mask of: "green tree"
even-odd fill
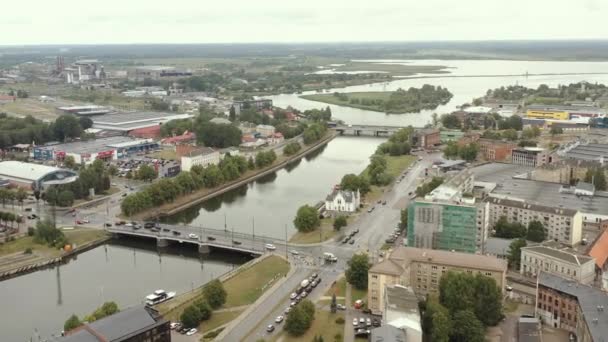
[[[527,237],[526,235],[527,240],[535,242],[542,242],[546,239],[547,235],[547,232],[544,226],[540,221],[534,220],[529,223],[527,233]]]
[[[206,188],[212,188],[217,186],[223,183],[224,181],[223,175],[221,171],[217,165],[208,165],[204,170],[203,175],[203,183]]]
[[[227,293],[224,288],[222,282],[216,279],[207,284],[203,289],[203,295],[206,300],[213,309],[216,309],[222,306],[226,301]]]
[[[78,119],[80,127],[84,130],[91,128],[93,125],[93,120],[88,117],[84,116]]]
[[[443,126],[444,127],[450,129],[460,129],[461,127],[461,123],[458,117],[454,114],[445,114],[441,116],[441,122]]]
[[[494,326],[500,322],[503,317],[502,298],[502,292],[493,278],[478,273],[475,275],[473,283],[475,288],[474,305],[472,309],[478,319],[486,326]]]
[[[594,176],[593,180],[596,190],[605,191],[607,185],[605,176],[604,169],[600,167],[597,167],[594,172]]]
[[[401,209],[400,216],[400,221],[399,226],[401,230],[405,230],[407,228],[408,220],[408,212],[407,208],[403,208],[405,209]]]
[[[303,205],[298,209],[297,214],[294,220],[294,225],[298,231],[303,232],[307,232],[311,231],[315,229],[320,225],[320,221],[319,216],[317,211],[314,207],[307,205]]]
[[[479,148],[478,144],[474,143],[470,144],[468,144],[463,146],[459,148],[459,157],[469,162],[474,160],[476,159]]]
[[[508,254],[507,258],[510,266],[514,269],[519,270],[520,266],[521,258],[521,248],[526,247],[527,243],[525,239],[520,238],[513,241],[509,246]]]
[[[82,325],[82,323],[78,317],[74,314],[73,314],[65,321],[64,326],[64,331],[69,331]]]
[[[138,179],[146,181],[151,181],[157,178],[157,173],[155,169],[151,166],[147,164],[144,164],[138,168],[135,179]]]
[[[20,203],[21,207],[23,207],[23,203],[24,201],[28,196],[27,192],[23,188],[19,187],[15,193],[14,198]]]
[[[370,183],[368,179],[364,175],[358,176],[354,174],[347,174],[343,176],[339,187],[343,190],[351,191],[355,191],[359,190],[360,194],[364,195],[370,191]]]
[[[469,310],[460,310],[455,313],[453,317],[452,328],[450,336],[450,342],[484,342],[485,338],[484,334],[485,330],[483,325],[477,318],[473,312]]]
[[[304,334],[310,327],[315,316],[312,317],[308,311],[308,306],[303,304],[309,300],[304,300],[303,302],[293,308],[287,317],[284,328],[290,335],[295,336],[300,336]],[[314,310],[314,304],[312,309]]]
[[[119,310],[118,306],[115,302],[111,301],[109,302],[104,302],[101,307],[100,307],[94,311],[90,317],[93,317],[95,321],[96,320],[112,315],[118,312]]]
[[[229,112],[229,120],[234,122],[235,120],[236,122],[236,110],[234,106],[231,106]]]
[[[291,142],[284,147],[283,152],[286,155],[292,155],[296,153],[301,150],[301,145],[297,142]]]
[[[66,190],[62,190],[58,195],[56,204],[60,206],[65,207],[71,206],[74,202],[74,195],[72,191]]]
[[[449,342],[449,336],[451,329],[451,323],[450,319],[448,315],[442,311],[437,311],[432,315],[433,324],[431,330],[431,341],[436,342]]]
[[[82,134],[82,129],[78,120],[74,115],[69,114],[65,114],[57,118],[53,126],[55,136],[59,141],[64,141],[68,138],[73,138],[78,137]]]
[[[185,327],[189,328],[193,328],[198,326],[201,321],[201,313],[199,309],[196,305],[191,305],[187,307],[186,307],[180,316],[180,320]]]
[[[563,129],[560,127],[551,127],[550,132],[551,135],[553,136],[561,134],[563,134]]]
[[[212,314],[212,308],[209,303],[205,300],[199,299],[194,304],[198,309],[200,313],[200,320],[207,320],[211,318]]]
[[[494,226],[495,234],[496,237],[506,238],[508,239],[525,237],[527,233],[527,228],[518,222],[508,223],[506,216],[501,216]]]
[[[444,152],[444,156],[449,159],[455,159],[458,157],[460,149],[458,145],[455,141],[449,141],[443,151]]]
[[[361,253],[352,256],[352,257],[348,262],[348,267],[345,273],[347,281],[357,289],[367,289],[368,283],[368,271],[370,266],[367,254]]]
[[[227,148],[225,147],[238,146],[241,142],[242,133],[236,126],[227,124],[216,124],[209,122],[195,122],[194,129],[196,133],[198,141],[206,146],[210,147]]]
[[[249,157],[248,162],[248,164],[247,165],[249,170],[254,170],[256,166],[253,157]]]
[[[333,224],[333,228],[338,231],[343,227],[345,227],[347,224],[347,220],[346,216],[341,215],[336,217],[335,218]]]
[[[508,140],[513,141],[517,140],[518,136],[517,131],[514,129],[510,128],[502,132],[502,134],[501,134],[503,138]]]
[[[66,156],[64,160],[64,167],[71,169],[75,169],[76,167],[76,165],[75,160],[73,156],[69,155],[70,156]]]
[[[372,155],[370,164],[367,169],[368,174],[370,179],[370,183],[376,185],[386,185],[391,181],[390,176],[386,173],[387,167],[387,162],[386,158],[380,155]]]

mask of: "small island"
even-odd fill
[[[381,112],[392,114],[413,113],[417,113],[423,110],[429,110],[436,109],[439,105],[443,105],[450,101],[453,95],[447,88],[425,84],[420,88],[410,88],[407,90],[399,89],[395,91],[383,92],[360,92],[342,93],[336,92],[332,94],[320,94],[304,95],[299,97],[309,100]]]

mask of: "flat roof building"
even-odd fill
[[[78,178],[78,174],[72,170],[62,169],[54,167],[32,163],[28,163],[17,161],[2,161],[0,164],[0,179],[4,179],[8,181],[13,185],[34,190],[43,190],[45,186],[50,185],[65,184],[73,182]]]
[[[93,117],[93,128],[94,128],[112,131],[127,132],[137,129],[161,125],[169,121],[177,119],[186,119],[194,117],[190,114],[181,114],[157,112],[132,112],[130,113],[123,113],[111,114]]]
[[[603,165],[608,161],[608,144],[580,144],[566,152],[564,157],[571,159],[587,161],[594,161],[599,163]]]
[[[521,148],[512,148],[511,159],[512,163],[514,164],[534,167],[550,163],[552,159],[545,149],[537,147],[525,147]]]
[[[484,139],[480,139],[476,142],[479,146],[479,152],[484,159],[488,161],[503,161],[507,160],[511,158],[512,150],[518,146],[512,142],[498,140]]]
[[[407,342],[422,342],[422,336],[421,319],[418,304],[418,299],[411,288],[399,285],[394,285],[390,286],[386,286],[385,291],[384,309],[382,313],[382,319],[384,323],[406,331]]]
[[[139,306],[131,307],[114,314],[93,322],[85,324],[68,332],[66,336],[58,338],[57,342],[138,342],[142,341],[171,342],[171,337],[170,322],[162,317],[155,309],[140,304]]]
[[[193,166],[199,166],[206,167],[210,165],[216,165],[220,163],[220,152],[211,148],[207,147],[203,147],[192,151],[186,154],[181,157],[181,167],[183,171],[190,171]]]
[[[518,342],[542,342],[542,335],[540,327],[540,322],[537,318],[533,317],[520,317],[518,320]]]

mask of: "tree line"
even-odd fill
[[[494,226],[495,236],[497,237],[510,239],[519,238],[524,238],[530,241],[537,242],[543,242],[547,237],[547,231],[542,222],[536,220],[529,222],[527,227],[518,222],[509,222],[505,216],[501,216]]]
[[[283,152],[285,155],[290,156],[295,154],[300,151],[302,146],[301,146],[299,142],[295,141],[288,144],[284,147]]]
[[[68,318],[64,324],[64,331],[69,331],[74,329],[80,326],[86,322],[92,322],[114,314],[120,311],[118,305],[112,301],[108,301],[110,302],[105,302],[98,308],[93,312],[90,315],[84,316],[81,321],[76,314],[73,314]]]
[[[217,309],[225,303],[227,299],[227,293],[222,284],[217,278],[205,285],[201,291],[201,298],[197,300],[192,304],[186,307],[179,317],[183,325],[188,328],[196,328],[203,321],[210,319],[214,309]]]
[[[203,188],[213,188],[237,179],[248,170],[265,167],[271,165],[276,159],[276,155],[273,150],[258,152],[254,160],[253,158],[247,159],[241,156],[227,156],[217,165],[211,165],[204,167],[198,165],[192,167],[190,171],[182,171],[179,175],[174,178],[163,178],[151,184],[141,191],[131,194],[124,198],[121,204],[121,209],[124,214],[129,216],[150,208],[159,206],[173,201],[179,197],[186,195]]]
[[[455,159],[460,158],[469,162],[475,160],[479,151],[479,145],[476,143],[461,145],[454,141],[449,141],[444,149],[444,156],[448,159]]]
[[[92,124],[91,119],[86,117],[80,118],[70,114],[64,114],[57,118],[55,122],[49,123],[36,119],[29,115],[23,118],[14,117],[10,117],[5,113],[0,113],[0,150],[18,144],[30,144],[34,142],[39,145],[52,141],[64,141],[80,137],[85,129],[91,128]]]
[[[66,184],[53,185],[47,188],[42,194],[42,198],[50,204],[64,207],[71,206],[76,199],[89,198],[89,189],[94,189],[96,194],[101,194],[108,190],[111,186],[111,182],[110,178],[111,168],[106,166],[104,162],[98,159],[88,166],[84,165],[80,168],[78,178],[73,182]]]
[[[14,206],[15,199],[22,207],[23,201],[27,198],[28,194],[23,188],[19,187],[14,190],[6,188],[0,188],[0,201],[5,208],[7,202],[11,202]]]

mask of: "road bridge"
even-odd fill
[[[393,134],[399,130],[406,127],[399,126],[373,125],[337,125],[330,128],[340,133],[340,135],[370,136],[389,136]]]
[[[260,255],[267,251],[266,244],[273,244],[276,248],[278,252],[282,251],[286,252],[287,246],[286,241],[259,235],[247,234],[228,230],[178,225],[161,224],[157,224],[157,229],[153,230],[144,228],[135,229],[124,225],[111,227],[106,228],[111,234],[140,238],[155,239],[158,247],[166,247],[170,244],[179,243],[184,243],[197,245],[200,253],[208,253],[214,248],[252,254]]]

